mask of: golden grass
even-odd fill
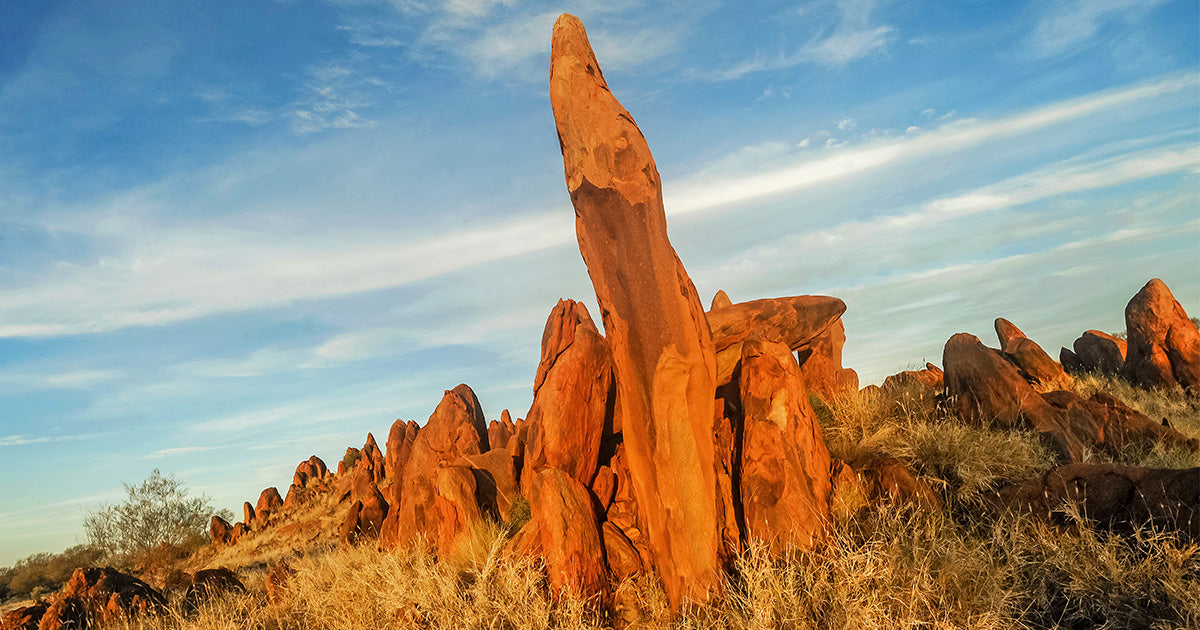
[[[1119,377],[1091,373],[1075,376],[1074,391],[1086,398],[1097,392],[1109,394],[1155,421],[1167,420],[1171,426],[1189,438],[1200,438],[1200,396],[1186,394],[1182,388],[1148,390],[1133,386]],[[1180,447],[1170,447],[1160,444],[1150,448],[1130,448],[1114,455],[1096,454],[1097,459],[1128,465],[1161,468],[1183,468],[1200,467],[1200,454]]]

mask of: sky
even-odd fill
[[[643,129],[663,177],[671,239],[705,303],[721,288],[735,300],[804,294],[836,295],[847,303],[844,365],[857,369],[864,385],[933,360],[951,334],[969,331],[994,346],[993,318],[1008,317],[1054,356],[1086,329],[1123,330],[1123,307],[1150,277],[1162,277],[1188,312],[1200,315],[1200,12],[1193,0],[1156,0],[689,2],[468,0],[82,1],[7,0],[0,4],[0,479],[0,564],[84,541],[82,516],[158,468],[237,513],[266,486],[287,487],[296,463],[314,453],[333,465],[370,430],[381,443],[396,418],[424,423],[446,389],[469,383],[491,419],[507,408],[522,418],[530,403],[544,320],[560,297],[580,299],[599,315],[577,245],[548,95],[549,46],[553,19],[565,10],[583,18],[610,87]]]

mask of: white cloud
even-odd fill
[[[113,433],[99,433],[72,435],[40,436],[32,436],[21,434],[4,436],[0,437],[0,447],[15,446],[44,443],[75,441],[94,439],[110,436]]]
[[[811,43],[802,50],[799,60],[825,65],[836,66],[844,65],[885,49],[890,40],[890,36],[895,30],[889,26],[879,26],[871,29],[843,32],[836,32],[828,37]]]
[[[851,118],[846,118],[838,122],[837,126],[839,130],[845,131],[853,129],[856,125],[856,121]]]
[[[1060,0],[1043,4],[1042,13],[1028,39],[1029,53],[1037,59],[1076,53],[1103,28],[1110,23],[1135,19],[1164,3],[1166,0]]]
[[[213,446],[190,446],[188,447],[178,447],[161,449],[149,454],[144,457],[146,459],[158,459],[180,455],[216,450],[225,447]]]

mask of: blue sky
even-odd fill
[[[81,510],[120,498],[121,487],[160,467],[232,510],[270,484],[286,487],[295,463],[315,452],[331,464],[372,430],[381,441],[395,418],[426,420],[444,390],[464,381],[478,392],[488,417],[527,411],[544,319],[560,296],[595,301],[578,249],[547,94],[550,25],[561,10],[583,17],[610,85],[644,130],[663,176],[672,240],[705,301],[720,287],[737,299],[827,293],[847,301],[845,362],[867,383],[939,356],[948,336],[966,330],[993,344],[992,320],[1007,316],[1053,354],[1086,329],[1121,330],[1124,304],[1150,277],[1163,277],[1189,312],[1200,315],[1200,18],[1196,2],[1129,0],[902,2],[592,2],[536,3],[507,0],[204,2],[52,2],[16,0],[0,4],[0,477],[0,564],[81,541]]]

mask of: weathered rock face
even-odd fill
[[[667,237],[660,178],[647,144],[632,118],[610,92],[578,18],[565,14],[556,21],[552,42],[550,96],[563,156],[566,181],[575,210],[578,241],[599,301],[614,362],[620,408],[620,420],[634,491],[640,505],[656,506],[643,514],[650,544],[671,605],[677,608],[686,601],[705,602],[722,589],[719,566],[712,430],[712,409],[716,367],[711,337],[698,296]]]
[[[376,441],[372,433],[368,433],[366,441],[360,452],[362,454],[356,464],[356,468],[364,469],[369,473],[373,480],[377,485],[385,476],[385,458]]]
[[[995,321],[995,327],[1001,346],[1001,350],[1009,361],[1016,365],[1024,377],[1032,383],[1058,389],[1070,388],[1073,380],[1058,363],[1053,360],[1040,346],[1028,338],[1022,331],[1009,321],[998,317]]]
[[[1121,371],[1125,361],[1126,351],[1126,342],[1101,331],[1095,330],[1088,330],[1073,343],[1074,353],[1085,371],[1097,372],[1105,374],[1117,374]]]
[[[880,389],[887,391],[897,391],[905,388],[918,386],[927,390],[931,394],[940,394],[944,388],[944,372],[939,368],[931,363],[927,363],[925,368],[921,370],[904,371],[887,377]]]
[[[600,445],[606,430],[611,434],[615,392],[612,356],[607,343],[600,335],[585,306],[572,300],[560,300],[547,321],[542,339],[542,355],[535,380],[534,400],[527,416],[533,428],[525,448],[524,470],[538,471],[550,468],[562,470],[586,486],[590,484],[599,465]]]
[[[831,491],[831,460],[796,363],[787,345],[751,337],[743,342],[740,376],[741,403],[744,413],[740,485],[747,538],[766,542],[774,552],[782,555],[804,550],[825,539],[829,522],[829,503]]]
[[[477,502],[483,513],[490,513],[503,520],[507,520],[512,504],[521,492],[517,479],[517,471],[515,459],[505,448],[494,448],[486,453],[478,455],[466,455],[458,459],[453,465],[469,468],[475,477]]]
[[[843,320],[839,318],[817,337],[797,350],[800,373],[809,392],[815,393],[824,399],[829,400],[858,390],[858,375],[854,370],[842,367],[842,351],[846,338]]]
[[[1130,382],[1146,387],[1169,387],[1177,385],[1193,390],[1200,389],[1200,332],[1165,284],[1157,278],[1150,280],[1131,300],[1124,311],[1128,336],[1128,352],[1122,374]]]
[[[40,630],[63,630],[69,628],[86,628],[163,612],[166,607],[166,600],[161,593],[137,578],[106,567],[102,568],[77,568],[64,588],[49,599],[49,607],[41,618],[39,626]]]
[[[40,621],[47,608],[44,604],[36,603],[29,606],[22,606],[9,611],[0,616],[0,630],[38,630]]]
[[[272,512],[283,506],[283,500],[276,487],[270,487],[263,490],[255,506],[253,517],[258,525],[264,526],[270,523]]]
[[[499,420],[491,421],[488,426],[488,435],[489,445],[493,448],[507,448],[510,441],[516,434],[517,430],[507,409],[501,411],[501,416]]]
[[[1149,523],[1157,528],[1186,534],[1195,539],[1200,538],[1200,468],[1182,469],[1154,469],[1107,464],[1077,463],[1052,469],[1040,478],[1005,488],[1000,492],[998,502],[1001,507],[1026,511],[1045,519],[1064,519],[1061,508],[1069,503],[1078,505],[1082,514],[1092,521],[1122,530]]]
[[[717,362],[717,385],[730,382],[735,366],[741,357],[741,344],[753,331],[765,341],[781,343],[793,350],[797,350],[812,342],[840,319],[846,307],[842,300],[825,296],[797,296],[791,297],[753,300],[711,310],[707,316],[713,339]]]
[[[587,597],[607,595],[608,581],[603,545],[590,495],[586,487],[560,470],[548,469],[535,474],[531,484],[531,521],[537,532],[537,553],[544,559],[552,591],[557,595],[573,594]]]
[[[247,529],[253,529],[256,523],[256,514],[254,506],[248,502],[244,502],[243,508],[244,512],[244,516],[243,521],[246,525]]]
[[[1200,450],[1200,440],[1190,439],[1174,429],[1164,426],[1127,406],[1116,398],[1104,393],[1094,393],[1090,399],[1084,399],[1069,391],[1054,391],[1042,395],[1043,399],[1053,406],[1066,412],[1071,430],[1088,444],[1114,453],[1131,446],[1138,446],[1148,449],[1159,443],[1195,451]]]
[[[229,543],[231,534],[233,527],[224,519],[218,515],[212,515],[210,522],[210,537],[211,543],[215,546],[225,545]]]
[[[1081,461],[1083,454],[1083,444],[1068,428],[1066,415],[1050,406],[1022,377],[1015,366],[1005,360],[999,352],[986,347],[974,336],[964,333],[951,336],[944,349],[943,359],[946,391],[952,406],[964,420],[984,424],[994,424],[1005,428],[1028,427],[1035,431],[1067,461]]]
[[[462,466],[450,466],[437,469],[434,506],[438,530],[431,538],[440,553],[447,553],[453,550],[461,535],[466,532],[476,523],[480,522],[482,518],[477,499],[477,488],[474,475],[470,469]]]
[[[487,450],[486,426],[483,413],[473,391],[467,385],[459,385],[445,394],[425,426],[417,433],[406,465],[403,470],[398,502],[388,516],[387,521],[396,520],[394,524],[385,524],[385,536],[381,537],[380,544],[386,548],[409,545],[418,535],[424,535],[428,540],[437,541],[447,528],[442,525],[442,513],[435,503],[443,486],[438,470],[465,455],[477,455]],[[444,488],[447,492],[452,489],[449,478]],[[474,487],[470,494],[474,502]]]
[[[407,421],[397,420],[392,426],[386,443],[387,451],[385,459],[386,476],[391,480],[389,502],[395,506],[399,501],[399,492],[403,484],[404,470],[410,457],[413,446],[420,428],[416,421]]]
[[[731,306],[734,304],[724,290],[718,290],[711,301],[710,310]]]

